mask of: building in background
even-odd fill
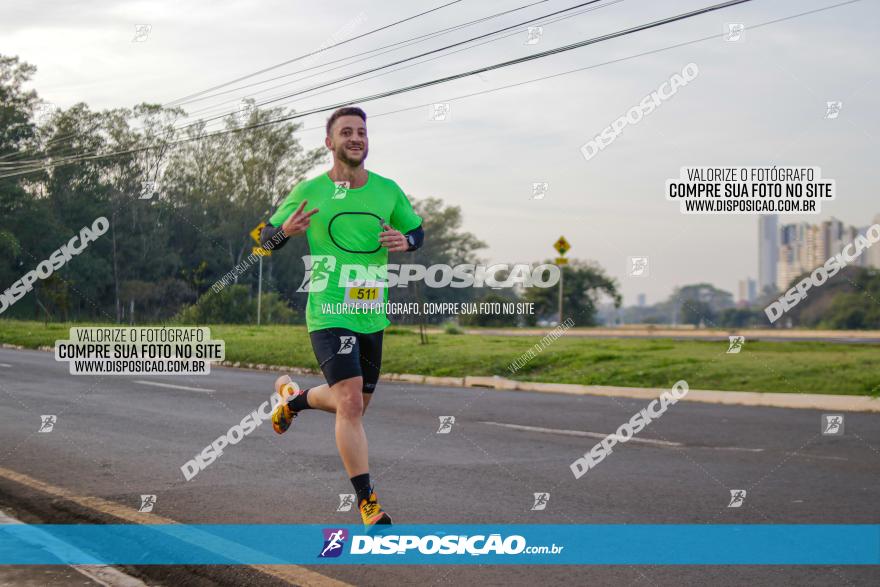
[[[807,235],[810,226],[807,222],[783,225],[779,229],[779,244],[775,286],[778,291],[786,291],[790,282],[807,270]]]
[[[832,218],[817,225],[804,222],[784,225],[779,228],[779,241],[776,288],[781,292],[788,289],[792,281],[801,275],[812,271],[825,263],[827,259],[838,254],[859,235],[863,235],[868,228],[858,229],[853,226],[846,226],[838,219]],[[880,268],[880,254],[869,249],[847,265],[853,266],[870,266]],[[874,220],[880,220],[880,214]]]
[[[747,278],[738,282],[738,290],[737,305],[743,307],[751,304],[755,302],[757,298],[757,284],[755,280],[751,278]]]
[[[758,290],[762,295],[767,288],[776,289],[777,285],[777,269],[779,253],[778,216],[774,215],[762,215],[759,217],[758,236]]]
[[[638,307],[643,308],[646,306],[646,295],[643,293],[641,293],[637,295],[637,303]]]
[[[871,247],[864,253],[866,260],[866,265],[876,269],[880,269],[880,242]],[[880,213],[873,218],[872,225],[876,224],[880,224]],[[863,233],[865,231],[859,231]]]

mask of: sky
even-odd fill
[[[411,197],[438,197],[462,208],[464,227],[489,245],[479,255],[488,262],[535,262],[557,256],[551,245],[562,235],[572,246],[567,257],[595,261],[617,280],[627,306],[642,292],[650,303],[665,300],[676,286],[706,281],[737,295],[738,280],[757,277],[757,215],[684,215],[664,197],[665,180],[677,177],[682,166],[816,166],[837,184],[838,196],[814,216],[781,216],[780,223],[838,218],[846,224],[868,226],[880,211],[875,178],[880,121],[877,109],[878,2],[865,0],[766,26],[761,23],[836,4],[839,0],[754,0],[748,3],[544,58],[383,99],[358,103],[367,111],[370,146],[367,168],[396,181]],[[94,109],[129,107],[142,102],[167,103],[444,4],[443,0],[317,3],[306,1],[62,1],[24,2],[4,2],[0,31],[3,55],[15,55],[39,68],[31,84],[43,100],[64,108],[83,101]],[[280,102],[298,112],[514,59],[711,5],[712,0],[606,0],[586,8],[601,7],[544,25],[539,42],[527,45],[526,25],[515,27],[503,38],[374,78]],[[247,85],[304,68],[299,61],[224,88],[241,90],[185,106],[194,117],[237,110],[240,98],[262,99],[400,59],[573,6],[581,2],[550,0],[510,14],[378,55],[363,52],[531,3],[527,0],[465,1],[308,58],[307,67],[350,56],[365,60],[305,81],[300,74],[260,85]],[[699,75],[588,161],[581,147],[690,62],[698,65]],[[307,116],[299,136],[307,149],[322,145],[325,114]],[[741,41],[695,40],[723,33],[732,22],[746,25]],[[635,278],[626,274],[631,256],[648,256],[648,275]],[[432,103],[450,103],[447,120],[431,120]],[[827,100],[844,103],[837,119],[825,118]],[[533,183],[549,184],[543,198],[533,199]],[[149,25],[149,34],[137,33],[137,25]],[[530,81],[581,68],[574,73]]]

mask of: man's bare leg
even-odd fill
[[[331,387],[325,384],[293,394],[288,390],[283,390],[284,386],[293,382],[288,375],[278,377],[275,383],[275,388],[279,395],[292,398],[286,405],[292,410],[318,409],[335,414],[335,434],[338,451],[357,495],[360,511],[365,524],[391,524],[391,518],[383,512],[372,491],[369,474],[367,438],[364,431],[362,419],[372,394],[363,393],[363,378],[359,376],[346,379],[338,382]]]
[[[308,403],[311,408],[331,413],[336,413],[336,401],[330,387],[326,383],[309,389]],[[275,381],[275,389],[277,393],[285,383],[291,383],[292,379],[286,375],[282,375]],[[362,393],[363,403],[364,407],[363,412],[365,413],[373,394],[371,393]]]
[[[368,472],[368,446],[362,422],[368,400],[367,396],[372,394],[362,394],[363,384],[363,377],[355,377],[340,381],[331,387],[325,384],[309,389],[307,400],[310,407],[336,414],[336,422],[335,431],[337,446],[349,478]],[[287,375],[278,378],[275,383],[276,391],[292,380]]]

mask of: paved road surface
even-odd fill
[[[567,466],[598,440],[561,431],[609,434],[647,403],[639,400],[381,383],[366,418],[373,478],[385,505],[399,523],[877,523],[880,519],[880,415],[847,413],[843,437],[820,435],[820,412],[679,402],[638,436],[641,441],[621,446],[582,479],[576,480]],[[337,513],[338,494],[351,491],[334,446],[332,416],[315,411],[303,414],[289,433],[278,438],[267,422],[191,481],[185,482],[179,467],[268,398],[275,375],[263,372],[219,368],[205,377],[109,377],[69,376],[66,363],[56,363],[49,352],[0,350],[0,399],[0,466],[81,495],[99,497],[137,509],[141,494],[157,494],[156,514],[184,523],[357,523],[356,512]],[[880,567],[573,567],[569,566],[513,567],[323,567],[311,569],[355,585],[446,584],[515,585],[697,585],[860,585],[880,582]],[[0,476],[0,507],[49,522],[88,521],[87,511]],[[188,569],[165,569],[168,584],[254,584],[246,570],[225,568],[193,578]],[[742,508],[728,508],[730,489],[746,489],[748,495]],[[551,492],[547,510],[531,511],[534,492]],[[52,433],[37,433],[41,414],[58,415]],[[457,418],[450,434],[437,434],[440,415]],[[136,381],[170,384],[194,389],[154,386]],[[318,379],[303,377],[301,383],[312,386]]]

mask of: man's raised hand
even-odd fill
[[[282,229],[287,236],[290,237],[302,234],[309,228],[311,216],[318,212],[317,208],[311,210],[307,212],[303,212],[308,201],[304,200],[297,209],[282,225]]]

